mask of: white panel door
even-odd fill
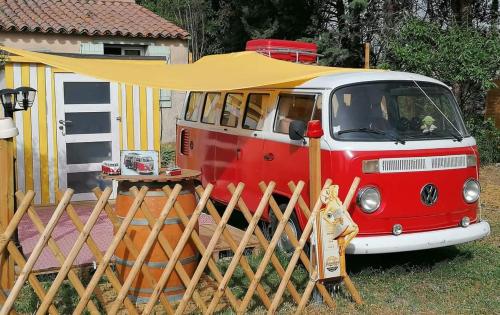
[[[118,84],[99,80],[75,74],[60,73],[55,75],[56,103],[56,122],[57,134],[59,189],[71,188],[75,190],[74,200],[91,200],[96,198],[91,190],[96,187],[102,188],[113,185],[111,181],[104,181],[101,177],[101,162],[105,160],[119,161],[120,156],[119,145]],[[116,193],[116,187],[114,187],[113,198]]]

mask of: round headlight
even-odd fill
[[[357,197],[357,204],[364,212],[368,213],[372,213],[376,211],[380,206],[381,198],[380,193],[377,188],[373,187],[366,187],[359,190]]]
[[[480,186],[479,182],[474,179],[470,179],[465,182],[463,189],[463,196],[464,200],[468,203],[472,203],[477,201],[480,195]]]

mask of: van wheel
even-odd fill
[[[269,213],[269,222],[262,222],[261,224],[264,235],[269,242],[274,235],[279,224],[279,222],[273,212],[270,208]],[[294,252],[295,248],[284,230],[279,240],[278,239],[277,248],[280,250],[288,254],[292,254]],[[294,233],[296,238],[299,239],[302,232],[298,223],[297,217],[294,211],[288,220],[287,224]],[[282,212],[284,212],[288,204],[280,204],[279,207]]]

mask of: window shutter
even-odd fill
[[[166,63],[170,63],[171,60],[170,55],[170,48],[165,46],[159,46],[151,45],[147,47],[146,54],[148,56],[162,56],[166,58]],[[162,108],[170,108],[172,107],[171,98],[171,90],[164,89],[160,89],[160,93],[159,100],[161,109]]]
[[[80,53],[83,54],[90,54],[103,55],[104,53],[104,45],[101,43],[82,43],[80,49]]]
[[[170,108],[172,107],[171,98],[171,90],[164,89],[160,89],[159,92],[159,97],[160,107],[163,108]]]

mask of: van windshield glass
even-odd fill
[[[337,140],[380,141],[406,141],[428,139],[443,139],[447,138],[459,140],[468,135],[461,117],[456,103],[450,91],[444,87],[436,84],[421,82],[406,81],[396,82],[392,81],[361,84],[339,88],[331,97],[332,115],[332,134]]]

